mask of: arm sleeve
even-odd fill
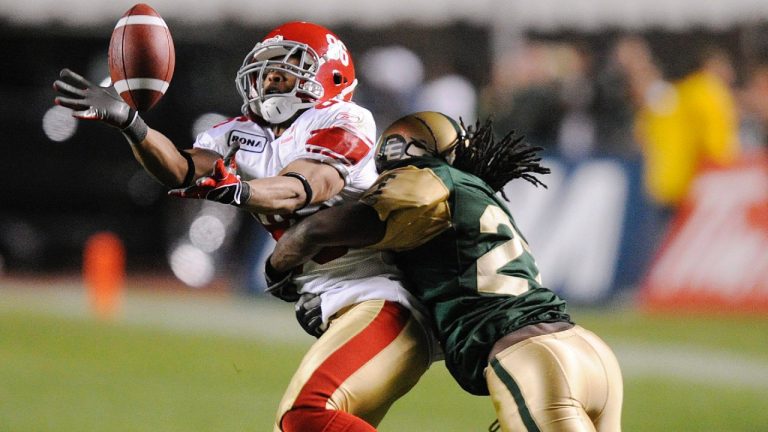
[[[382,174],[374,185],[359,200],[374,209],[381,220],[386,222],[386,229],[384,237],[381,241],[369,247],[373,249],[406,250],[420,246],[451,227],[451,215],[448,201],[450,190],[432,170],[406,166]]]

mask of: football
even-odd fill
[[[138,111],[150,110],[164,95],[170,84],[175,66],[175,49],[169,28],[161,16],[149,5],[141,3],[133,6],[119,19],[112,33],[109,48],[108,60],[111,80],[116,90],[129,105]]]

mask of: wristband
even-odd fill
[[[184,179],[179,187],[187,187],[191,185],[194,179],[195,175],[195,168],[194,161],[191,154],[186,151],[180,151],[180,154],[186,159],[187,163],[187,172]]]
[[[133,116],[131,122],[125,127],[120,130],[132,146],[141,143],[145,139],[148,132],[148,127],[141,117],[139,116],[137,111],[130,109],[129,112],[129,119],[132,114]]]
[[[282,175],[284,176],[292,177],[297,179],[301,181],[305,192],[305,197],[306,195],[305,201],[302,206],[295,210],[300,210],[307,207],[311,203],[313,196],[313,191],[306,177],[301,174],[294,172],[289,172]]]
[[[245,181],[241,181],[240,186],[240,191],[239,202],[236,203],[237,206],[241,207],[246,205],[251,195],[251,188],[250,184]]]

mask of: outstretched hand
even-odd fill
[[[221,159],[215,161],[212,175],[199,178],[194,185],[185,188],[173,189],[168,192],[169,195],[182,198],[203,199],[234,205],[241,205],[245,203],[250,195],[250,188],[247,183],[243,182],[236,173],[237,168],[234,156],[227,159],[229,160]]]
[[[136,111],[130,108],[128,104],[118,96],[112,87],[106,88],[94,84],[78,74],[68,69],[61,69],[59,79],[54,82],[53,88],[59,94],[54,100],[55,104],[72,109],[74,117],[89,120],[98,120],[121,130],[130,143],[135,144],[141,143],[147,135],[148,128]]]
[[[98,120],[120,129],[128,127],[136,114],[125,101],[115,94],[110,93],[108,89],[94,84],[78,74],[68,69],[64,69],[60,71],[59,79],[54,82],[53,87],[59,94],[53,101],[57,104],[72,109],[74,117],[91,120]]]

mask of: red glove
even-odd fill
[[[212,175],[199,178],[194,185],[186,188],[173,189],[168,192],[169,195],[184,198],[205,199],[231,205],[241,205],[247,202],[250,195],[250,187],[247,183],[242,181],[236,173],[237,166],[234,157],[230,157],[228,165],[224,159],[218,159],[215,163]]]

